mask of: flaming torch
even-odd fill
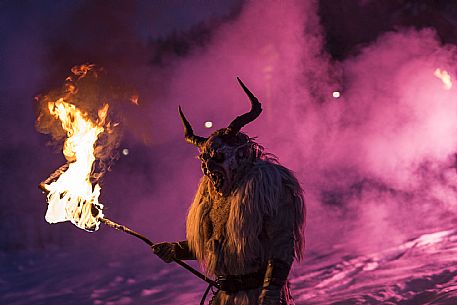
[[[72,68],[73,75],[67,78],[63,92],[54,93],[37,99],[41,106],[40,114],[37,121],[37,126],[40,131],[50,133],[56,138],[64,138],[63,151],[67,163],[50,175],[46,180],[39,184],[39,188],[47,194],[48,209],[44,218],[50,223],[70,221],[79,228],[92,232],[97,231],[102,223],[112,228],[125,232],[142,240],[150,246],[154,243],[144,236],[124,226],[114,222],[105,217],[103,213],[103,205],[99,201],[101,187],[98,182],[103,175],[104,171],[96,173],[94,163],[100,159],[106,158],[107,152],[115,146],[113,141],[107,140],[101,141],[102,137],[115,137],[114,129],[118,124],[111,124],[108,118],[109,104],[102,103],[96,112],[92,114],[77,107],[76,104],[81,103],[81,98],[89,95],[80,88],[94,88],[84,83],[88,78],[98,79],[98,72],[93,65],[83,65]],[[211,285],[216,287],[216,283],[190,266],[179,260],[174,261]],[[83,104],[88,109],[93,108],[93,102],[90,108]],[[55,128],[57,122],[59,128]]]
[[[90,231],[98,230],[100,223],[99,219],[103,217],[102,210],[103,206],[98,200],[101,188],[98,183],[93,187],[90,180],[93,164],[95,160],[94,147],[99,135],[105,130],[104,125],[109,107],[106,103],[98,112],[98,119],[94,122],[73,105],[66,102],[61,98],[55,102],[48,102],[48,108],[51,115],[60,120],[62,127],[67,134],[67,138],[64,143],[63,150],[63,154],[68,162],[68,168],[54,181],[49,184],[43,183],[41,188],[48,192],[48,207],[45,218],[50,223],[55,223],[65,221],[70,221],[78,227]]]

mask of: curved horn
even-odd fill
[[[261,104],[255,96],[250,91],[238,77],[237,78],[238,82],[243,89],[246,94],[249,98],[251,103],[251,110],[248,112],[235,118],[230,124],[227,128],[230,132],[235,134],[239,132],[242,127],[256,119],[262,111]]]
[[[180,105],[179,107],[179,114],[183,123],[184,127],[184,133],[185,139],[187,143],[193,144],[198,147],[199,147],[204,144],[207,140],[207,138],[202,137],[194,135],[193,130],[190,124],[185,117],[182,111]]]

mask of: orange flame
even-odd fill
[[[93,231],[98,229],[100,223],[97,217],[103,217],[102,209],[103,205],[97,201],[100,194],[101,187],[97,183],[93,188],[90,178],[93,164],[95,160],[94,151],[94,146],[100,134],[105,130],[104,126],[108,111],[110,105],[106,104],[98,111],[98,118],[95,122],[90,120],[87,114],[80,111],[75,105],[65,102],[62,97],[55,102],[49,102],[48,107],[50,114],[61,121],[61,125],[67,134],[67,138],[64,143],[63,153],[68,162],[70,162],[68,169],[55,181],[44,186],[49,191],[48,198],[48,209],[45,218],[49,223],[54,223],[66,221],[70,221],[77,226],[86,230]]]
[[[91,71],[94,73],[96,73],[94,64],[82,64],[84,65],[74,66],[71,70],[71,71],[74,75],[79,76],[78,79],[85,78],[89,71]]]
[[[443,83],[444,87],[446,90],[450,90],[451,89],[453,84],[452,83],[451,77],[447,71],[446,70],[442,70],[439,68],[437,68],[434,72],[434,76],[435,76],[440,79]]]

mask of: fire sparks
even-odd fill
[[[440,79],[443,83],[444,87],[446,90],[450,90],[452,87],[452,82],[451,77],[448,72],[439,68],[437,68],[434,72],[434,76],[435,76]]]
[[[98,112],[98,119],[94,122],[89,119],[87,115],[76,108],[76,106],[66,102],[62,98],[54,102],[49,102],[48,106],[50,114],[61,121],[61,125],[67,134],[63,149],[63,153],[69,164],[68,168],[56,181],[44,186],[49,192],[48,197],[48,209],[45,218],[49,223],[53,223],[66,221],[70,221],[80,228],[91,231],[97,230],[99,226],[98,217],[103,217],[102,211],[103,205],[98,202],[98,198],[100,194],[100,187],[97,183],[93,188],[90,178],[93,164],[95,160],[94,151],[94,146],[99,136],[104,130],[105,122],[109,106],[106,103]]]
[[[131,103],[137,106],[139,105],[139,96],[137,95],[132,95],[130,98]]]
[[[71,69],[71,71],[74,75],[78,76],[79,79],[86,77],[89,72],[90,71],[96,74],[95,65],[93,64],[83,64],[85,65],[76,66]]]

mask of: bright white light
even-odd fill
[[[205,127],[207,128],[211,128],[213,125],[214,124],[210,121],[206,121],[204,124]]]
[[[122,154],[126,156],[129,154],[129,150],[126,148],[122,150]]]
[[[446,90],[450,90],[452,87],[452,80],[450,75],[447,71],[437,68],[434,73],[434,75],[440,79],[443,83],[444,87]]]
[[[342,94],[338,91],[333,91],[332,94],[333,98],[339,98],[341,95]]]

